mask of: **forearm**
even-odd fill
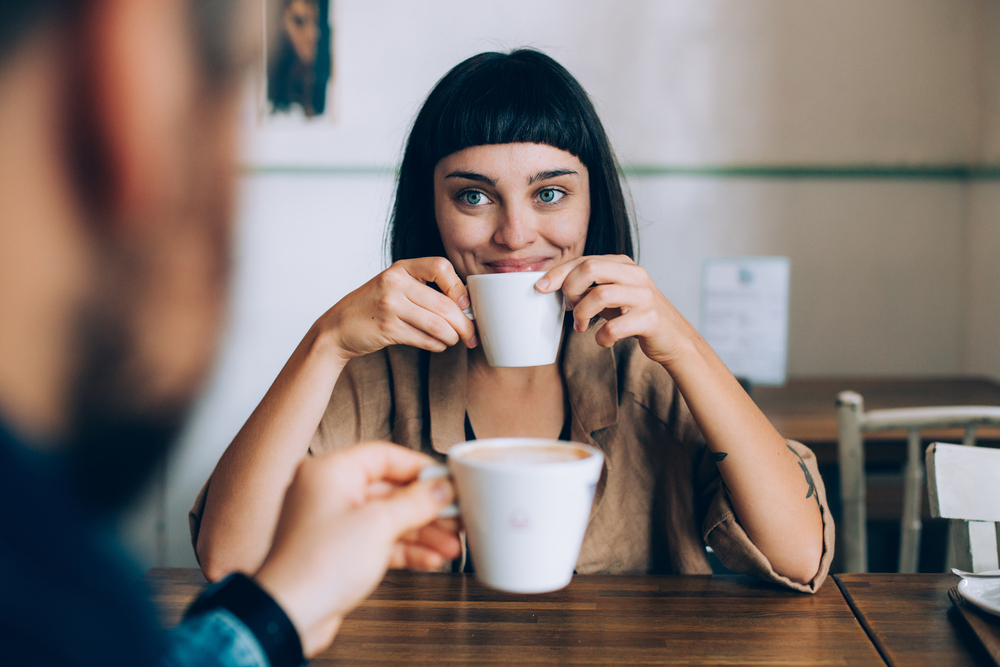
[[[676,357],[664,365],[671,374],[699,426],[716,461],[740,523],[752,541],[768,559],[775,571],[801,583],[809,582],[816,575],[822,553],[822,519],[817,495],[801,460],[753,402],[718,357],[701,337],[694,333]]]
[[[207,577],[217,579],[232,571],[255,572],[267,555],[285,491],[298,465],[307,454],[309,445],[329,402],[334,387],[346,362],[336,351],[329,335],[318,322],[300,343],[260,403],[224,453],[212,475],[197,544],[200,561]]]

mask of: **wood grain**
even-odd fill
[[[960,617],[949,598],[948,590],[957,583],[957,577],[949,574],[841,574],[834,577],[855,612],[888,664],[899,666],[957,667],[972,666],[992,666],[993,662],[973,633]]]
[[[346,619],[332,647],[312,661],[311,665],[510,664],[558,664],[823,665],[882,665],[882,660],[832,580],[813,596],[783,590],[744,576],[647,576],[578,575],[567,589],[544,595],[512,595],[485,589],[470,575],[392,571],[367,602]],[[163,612],[164,625],[172,625],[205,582],[197,570],[153,569],[143,578]]]

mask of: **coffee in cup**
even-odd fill
[[[515,593],[539,593],[562,589],[571,581],[588,522],[595,489],[603,466],[603,455],[596,449],[587,445],[548,439],[522,438],[497,438],[462,443],[451,448],[447,470],[455,481],[459,508],[478,580],[489,587]],[[444,474],[443,467],[431,467],[422,477]]]

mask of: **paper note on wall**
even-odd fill
[[[738,257],[706,259],[703,266],[701,333],[734,375],[760,385],[780,385],[785,382],[786,374],[790,262],[787,257]]]

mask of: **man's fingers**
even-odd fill
[[[433,570],[440,569],[448,558],[434,550],[418,544],[400,543],[396,546],[400,549],[393,554],[394,561],[401,563],[391,567],[402,568]]]
[[[377,511],[383,513],[382,518],[387,521],[394,541],[411,530],[421,528],[435,520],[439,511],[453,501],[454,490],[450,481],[446,478],[437,478],[415,482],[401,488],[389,497],[372,503],[372,507]]]
[[[447,558],[456,558],[461,552],[461,544],[456,531],[443,528],[436,521],[416,531],[410,531],[400,539],[404,542],[424,546],[440,553]]]
[[[361,473],[366,490],[372,484],[378,482],[389,482],[397,484],[406,484],[414,480],[423,468],[434,463],[432,458],[419,452],[386,442],[369,442],[323,457],[314,457],[315,461],[328,466],[332,474],[337,475]]]

